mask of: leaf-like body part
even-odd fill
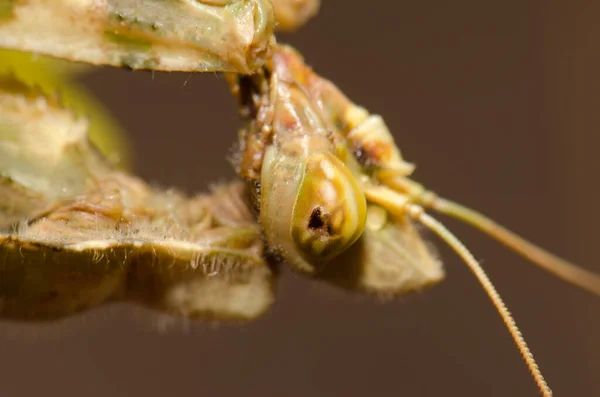
[[[389,222],[380,229],[374,229],[366,228],[361,238],[348,250],[326,265],[316,277],[349,290],[357,290],[372,293],[384,298],[414,292],[436,284],[444,278],[445,273],[441,262],[436,256],[431,245],[425,243],[416,226],[408,218],[403,221]]]
[[[37,54],[25,53],[13,50],[0,49],[0,76],[15,78],[31,87],[39,88],[48,95],[60,95],[61,104],[82,116],[90,120],[88,132],[90,139],[104,155],[108,157],[124,169],[128,169],[131,164],[130,144],[119,122],[113,117],[102,103],[91,94],[85,86],[76,80],[79,76],[95,68],[82,63],[76,63]]]
[[[192,0],[11,0],[0,11],[0,47],[48,55],[59,58],[99,65],[123,66],[135,69],[146,69],[170,71],[228,71],[248,74],[261,66],[268,57],[273,43],[274,16],[270,0],[241,0],[220,2]]]
[[[173,190],[154,189],[136,177],[117,170],[97,152],[87,138],[87,123],[61,107],[58,102],[14,80],[0,81],[0,317],[31,321],[48,320],[70,315],[111,301],[132,301],[150,308],[179,316],[209,319],[253,319],[267,310],[274,298],[275,273],[263,258],[263,247],[260,230],[248,208],[246,187],[240,182],[218,187],[210,194],[188,197]]]

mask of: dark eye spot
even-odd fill
[[[323,221],[321,209],[317,207],[318,208],[314,208],[310,216],[309,222],[308,223],[308,227],[311,229],[318,229],[323,227],[324,225],[324,221]]]

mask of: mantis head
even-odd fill
[[[362,235],[366,221],[366,201],[364,192],[353,174],[341,160],[329,152],[316,152],[303,158],[291,157],[283,151],[271,146],[266,152],[262,169],[260,218],[267,238],[294,267],[301,271],[311,273],[315,271],[317,266],[344,252]]]

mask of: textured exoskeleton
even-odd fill
[[[273,32],[275,24],[274,14],[270,0],[225,0],[221,1],[187,0],[88,0],[80,1],[58,0],[30,0],[26,1],[9,1],[0,8],[0,47],[43,54],[70,60],[100,65],[124,66],[136,69],[146,69],[172,71],[233,71],[241,73],[250,73],[262,64],[268,57],[274,41]]]
[[[375,164],[403,175],[412,172],[412,166],[404,161],[382,119],[352,104],[331,83],[312,72],[297,52],[289,46],[275,46],[273,57],[259,74],[252,76],[228,75],[231,88],[241,104],[241,112],[247,123],[240,135],[239,154],[235,165],[239,175],[258,188],[254,197],[265,237],[271,252],[281,257],[296,270],[348,288],[369,291],[384,295],[414,291],[441,280],[444,274],[441,264],[424,243],[408,216],[393,216],[385,209],[365,196],[365,189],[374,182],[371,170]]]
[[[48,320],[70,315],[111,301],[132,301],[173,315],[211,319],[251,319],[264,312],[273,301],[274,273],[262,256],[262,242],[259,229],[245,203],[245,188],[240,182],[218,187],[213,193],[189,198],[177,192],[152,189],[139,179],[117,170],[97,152],[87,138],[87,122],[61,107],[57,101],[47,97],[15,80],[0,79],[0,317],[22,320]]]
[[[275,41],[273,33],[276,26],[283,30],[295,30],[306,22],[319,10],[319,0],[177,0],[34,0],[22,1],[8,0],[0,3],[0,48],[31,52],[79,62],[101,65],[121,66],[137,69],[176,71],[252,73],[268,59]]]
[[[526,362],[542,394],[552,394],[503,300],[475,258],[455,236],[425,211],[432,209],[470,223],[559,277],[600,296],[600,277],[533,245],[479,213],[439,197],[410,178],[414,166],[404,160],[383,119],[354,104],[330,82],[313,72],[294,49],[277,44],[273,34],[278,22],[281,30],[296,29],[318,11],[319,0],[30,0],[0,1],[0,49],[26,51],[84,63],[154,70],[228,72],[227,79],[240,104],[246,124],[240,134],[236,171],[246,182],[221,186],[211,193],[191,198],[172,190],[153,189],[140,179],[116,169],[88,140],[88,123],[63,107],[57,100],[12,78],[0,75],[0,317],[22,320],[57,319],[108,302],[129,301],[178,316],[211,319],[252,319],[265,312],[273,301],[277,265],[283,260],[298,272],[353,291],[364,291],[384,296],[407,293],[438,282],[445,276],[442,266],[414,226],[418,221],[442,238],[470,267],[497,309]]]

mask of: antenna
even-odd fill
[[[400,199],[404,203],[412,202],[459,220],[472,226],[483,232],[538,266],[552,273],[565,281],[585,290],[590,293],[600,297],[600,275],[585,269],[553,254],[528,241],[482,214],[476,211],[457,203],[440,197],[430,190],[426,190],[423,186],[408,178],[399,176],[393,171],[380,171],[377,178],[399,195],[396,200]]]
[[[570,283],[600,297],[600,275],[584,269],[549,252],[526,240],[482,214],[452,201],[437,197],[432,197],[426,205],[438,212],[462,221],[480,230],[537,265]]]
[[[423,207],[411,203],[408,196],[384,186],[368,186],[365,190],[365,194],[368,200],[376,203],[387,209],[392,215],[399,216],[407,215],[421,223],[435,233],[455,251],[468,266],[480,283],[496,308],[516,344],[532,375],[539,389],[544,397],[552,397],[552,392],[542,374],[513,317],[491,281],[483,269],[464,244],[441,223],[426,213]]]
[[[541,392],[544,397],[551,397],[552,393],[541,372],[514,319],[491,281],[483,269],[478,262],[460,240],[455,236],[441,223],[434,218],[424,212],[423,208],[415,205],[410,205],[408,209],[409,215],[414,219],[420,222],[435,233],[455,251],[468,266],[475,275],[496,308],[501,317],[514,340],[536,383]]]

